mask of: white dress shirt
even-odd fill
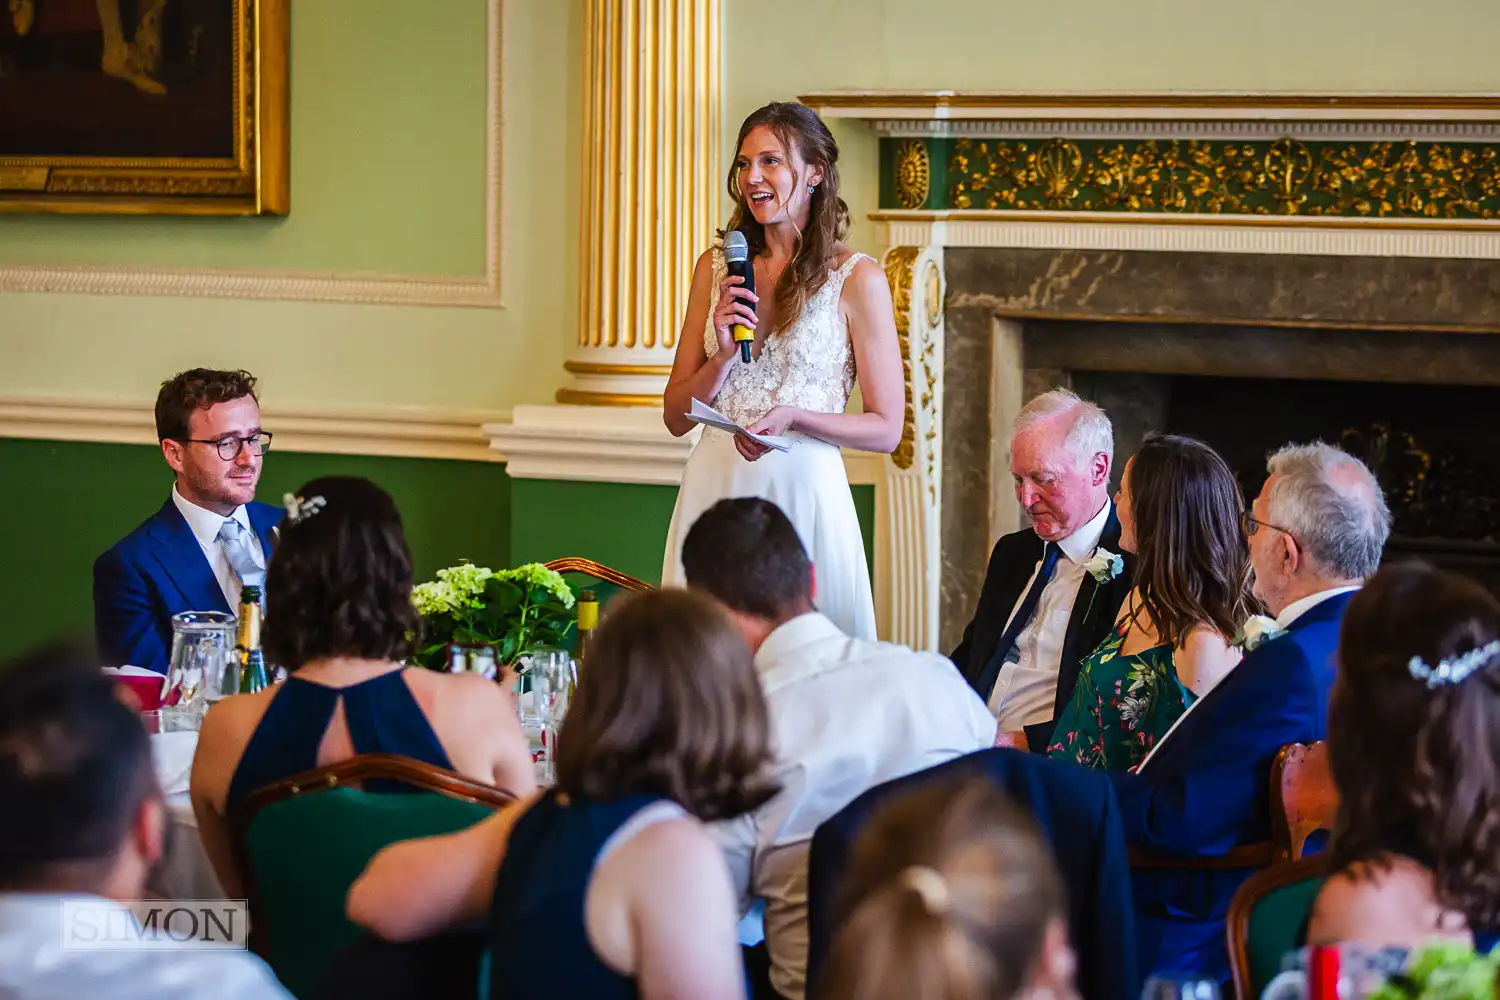
[[[183,498],[174,484],[171,497],[186,521],[208,562],[232,612],[238,612],[241,583],[231,565],[223,543],[218,537],[226,517],[196,505]],[[241,525],[255,561],[263,570],[267,564],[260,540],[249,518],[245,507],[241,504],[229,516]]]
[[[1062,553],[1043,591],[1032,619],[1021,631],[1012,659],[1001,667],[988,704],[997,719],[1000,731],[1011,732],[1053,719],[1063,644],[1070,619],[1085,573],[1084,564],[1094,556],[1113,507],[1108,501],[1097,514],[1081,528],[1057,543]],[[1007,618],[1007,628],[1042,566],[1040,559]]]
[[[1284,631],[1298,618],[1317,605],[1330,598],[1360,589],[1358,585],[1328,589],[1312,594],[1293,602],[1285,607],[1275,620],[1277,628]],[[1138,769],[1145,767],[1160,748],[1198,704],[1204,701],[1203,697],[1199,697],[1183,712],[1142,761]],[[1214,687],[1223,684],[1225,679],[1244,662],[1244,656],[1220,678]]]
[[[290,996],[261,960],[243,950],[222,950],[191,943],[165,950],[138,948],[98,951],[64,943],[63,903],[68,900],[86,900],[121,910],[121,919],[139,927],[128,908],[94,897],[0,892],[0,996],[10,1000],[288,1000]],[[155,936],[143,930],[144,937]]]
[[[807,951],[807,893],[809,844],[817,827],[871,787],[994,744],[996,722],[953,664],[941,655],[849,637],[820,613],[808,613],[784,623],[767,638],[754,658],[767,700],[777,757],[776,772],[782,791],[754,812],[710,827],[724,852],[745,913],[756,899],[765,901],[765,936],[772,963],[771,984],[789,1000],[803,998]]]

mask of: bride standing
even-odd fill
[[[682,585],[681,543],[697,516],[722,498],[758,495],[779,505],[790,518],[815,566],[817,607],[849,636],[875,638],[874,608],[864,547],[839,447],[889,454],[900,441],[904,408],[903,374],[891,298],[882,269],[875,260],[844,245],[850,214],[838,191],[837,144],[824,123],[811,109],[796,103],[772,103],[752,113],[741,126],[727,187],[736,206],[726,230],[741,230],[749,246],[758,295],[740,287],[743,279],[727,276],[721,246],[699,257],[664,404],[664,424],[677,437],[695,427],[685,416],[695,397],[756,434],[789,435],[795,442],[789,452],[775,452],[747,438],[706,427],[685,468],[668,537],[662,577],[663,586]],[[731,331],[736,323],[755,329],[751,361],[743,364]],[[864,412],[845,413],[857,372]]]

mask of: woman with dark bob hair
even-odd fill
[[[1495,944],[1500,923],[1500,653],[1500,602],[1473,580],[1416,563],[1382,568],[1350,602],[1341,626],[1337,672],[1329,707],[1328,744],[1332,774],[1341,799],[1329,859],[1331,875],[1316,900],[1308,929],[1310,944],[1357,941],[1378,947],[1416,947],[1437,941],[1475,942],[1483,951]]]
[[[736,930],[737,904],[723,855],[703,823],[740,816],[772,797],[770,723],[751,652],[727,615],[708,598],[683,590],[632,595],[614,607],[597,632],[558,741],[557,786],[463,832],[393,845],[379,853],[349,892],[348,915],[386,941],[412,941],[488,916],[493,996],[742,998],[746,983]]]
[[[1248,539],[1240,524],[1244,502],[1233,473],[1221,457],[1205,443],[1186,436],[1150,436],[1125,466],[1115,505],[1121,525],[1120,547],[1134,554],[1133,587],[1121,609],[1114,631],[1083,661],[1072,700],[1062,711],[1048,753],[1094,769],[1123,770],[1139,765],[1190,705],[1219,682],[1241,659],[1233,639],[1257,606],[1251,594]]]
[[[421,622],[412,603],[412,564],[397,506],[386,492],[363,477],[329,477],[312,480],[299,490],[297,509],[284,519],[267,572],[267,605],[263,641],[267,662],[287,668],[289,680],[256,693],[230,696],[213,707],[204,719],[191,777],[191,796],[205,848],[229,897],[240,895],[232,859],[227,817],[249,792],[293,774],[368,753],[396,753],[457,772],[523,797],[535,789],[535,770],[513,701],[501,687],[477,675],[452,675],[402,667]],[[400,785],[373,791],[401,791]]]

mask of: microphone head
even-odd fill
[[[749,253],[746,239],[743,233],[737,230],[731,230],[723,235],[723,252],[726,263],[739,263],[748,260]]]

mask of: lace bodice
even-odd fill
[[[790,405],[817,412],[844,412],[855,380],[855,363],[848,329],[838,308],[843,284],[859,260],[867,255],[855,253],[838,270],[831,270],[828,279],[807,304],[801,316],[789,326],[765,339],[759,357],[747,365],[735,360],[721,388],[709,405],[742,426],[749,427],[777,405]],[[711,314],[704,331],[705,352],[711,359],[719,348]],[[715,250],[713,287],[716,291],[726,272],[721,252]]]

